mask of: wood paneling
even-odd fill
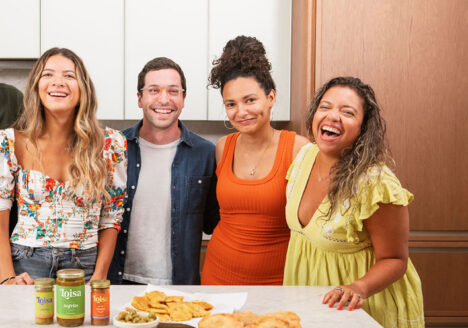
[[[359,77],[374,88],[382,106],[387,123],[389,140],[397,165],[397,174],[405,186],[415,194],[415,202],[410,207],[412,230],[468,230],[468,175],[466,171],[468,164],[468,146],[466,128],[468,124],[468,0],[415,0],[407,1],[339,0],[327,1],[319,0],[317,6],[316,81],[317,87],[331,78],[340,75],[351,75]]]
[[[358,77],[373,87],[387,122],[388,138],[397,166],[396,172],[403,185],[415,194],[415,200],[410,207],[410,256],[422,280],[426,315],[428,326],[466,326],[468,322],[468,281],[465,276],[468,269],[468,177],[466,170],[468,166],[468,54],[468,0],[317,0],[316,9],[315,86],[317,88],[332,77],[341,75]]]
[[[468,284],[466,284],[466,274],[468,266],[468,247],[457,247],[457,245],[437,244],[432,243],[431,245],[418,245],[421,247],[410,247],[410,257],[420,274],[423,288],[424,306],[426,317],[453,317],[456,322],[463,318],[468,323],[468,289]],[[447,322],[453,322],[452,319]]]
[[[285,128],[296,131],[298,133],[307,136],[307,132],[304,123],[304,114],[313,94],[315,86],[314,82],[315,56],[315,0],[293,0],[292,5],[292,25],[291,84],[291,122]]]

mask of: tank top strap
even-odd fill
[[[224,166],[225,167],[232,168],[232,164],[233,160],[234,152],[235,147],[237,138],[239,134],[239,132],[229,134],[226,138],[222,156],[220,161],[218,164],[216,171],[217,176],[219,177],[220,173]]]

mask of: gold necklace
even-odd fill
[[[318,182],[322,182],[325,178],[325,180],[329,178],[329,174],[325,177],[323,179],[320,173],[319,162],[317,159],[317,168]]]
[[[261,155],[257,161],[256,165],[250,170],[249,174],[250,176],[254,176],[256,173],[256,169],[258,165],[263,157],[266,151],[270,146],[275,134],[275,130],[273,128],[273,132],[272,137],[269,142],[267,146],[268,147],[265,147]]]

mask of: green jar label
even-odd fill
[[[84,285],[76,286],[63,286],[57,285],[56,290],[57,310],[56,310],[58,318],[67,319],[73,319],[80,318],[84,317],[84,312],[85,306],[84,299],[85,287]]]
[[[36,318],[44,319],[53,317],[54,313],[54,295],[52,290],[48,291],[36,291],[35,296],[35,312]]]

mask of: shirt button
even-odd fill
[[[126,228],[125,230],[124,228],[123,233],[126,234],[127,232]]]
[[[202,180],[198,180],[198,184],[202,184]]]
[[[121,276],[122,274],[122,272],[118,272],[118,275]]]
[[[123,249],[120,253],[122,254],[120,255],[124,255],[125,253],[125,251]]]
[[[176,187],[175,183],[173,186],[173,189],[177,188]]]
[[[127,208],[126,211],[128,212],[132,209],[129,208]]]
[[[138,163],[137,162],[136,167],[140,167],[140,163]]]
[[[135,189],[135,186],[133,185],[132,184],[131,189]]]

